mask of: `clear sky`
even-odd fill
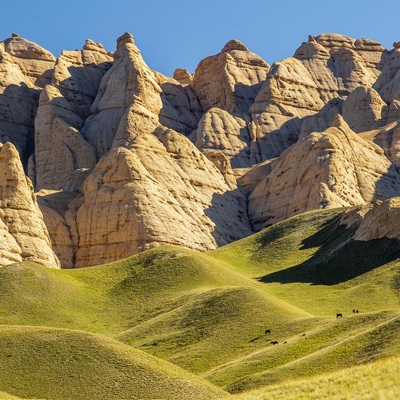
[[[209,55],[218,53],[227,41],[234,38],[243,42],[247,47],[270,63],[291,56],[299,45],[308,39],[309,34],[316,35],[328,32],[342,33],[354,38],[369,38],[381,42],[384,47],[391,49],[394,41],[400,41],[400,0],[373,1],[365,0],[246,0],[7,0],[0,0],[2,19],[0,26],[0,40],[10,37],[13,32],[37,43],[58,56],[62,49],[81,49],[86,38],[102,43],[107,50],[114,50],[117,37],[127,31],[132,33],[148,65],[152,68],[170,76],[176,68],[186,68],[192,73],[200,60]]]

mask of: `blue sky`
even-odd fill
[[[327,32],[341,33],[356,38],[369,38],[381,42],[384,47],[391,49],[393,41],[400,41],[400,0],[377,1],[357,0],[273,0],[171,0],[99,0],[95,1],[77,0],[0,0],[2,19],[0,26],[0,40],[10,37],[12,32],[18,33],[22,36],[39,44],[58,56],[62,49],[81,49],[86,38],[102,43],[108,50],[114,50],[117,37],[126,31],[131,32],[149,67],[171,76],[175,68],[186,68],[192,73],[202,58],[220,51],[225,43],[232,38],[239,39],[252,51],[258,54],[270,63],[291,56],[303,41],[307,41],[309,34],[315,35]]]

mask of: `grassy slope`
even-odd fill
[[[251,340],[258,337],[271,322],[285,330],[299,319],[304,319],[310,315],[263,292],[260,284],[205,259],[203,255],[175,248],[160,248],[120,262],[105,266],[76,270],[55,270],[28,263],[18,264],[0,268],[0,324],[31,325],[79,329],[113,336],[175,362],[192,371],[203,371],[230,359],[241,356],[259,345]],[[133,335],[135,328],[142,334],[137,338]],[[154,346],[155,337],[161,346]]]
[[[396,399],[400,398],[400,385],[397,383],[400,375],[400,359],[397,357],[346,369],[333,373],[320,375],[309,379],[296,379],[283,384],[269,386],[265,388],[255,390],[234,396],[227,397],[227,399],[236,400],[296,400],[329,399],[350,399],[354,400],[383,399]]]
[[[190,398],[209,399],[221,396],[221,391],[197,377],[173,365],[103,336],[76,331],[45,328],[8,326],[0,328],[0,363],[2,370],[0,377],[0,388],[6,388],[8,392],[24,398],[28,397],[64,399],[151,399],[155,398],[176,399]]]
[[[14,396],[4,392],[0,391],[0,399],[3,400],[19,400],[22,398]]]
[[[339,313],[349,314],[354,309],[370,312],[399,307],[400,281],[399,259],[400,253],[400,241],[384,239],[370,242],[356,242],[351,240],[352,230],[339,225],[341,210],[327,210],[307,213],[283,221],[255,235],[219,249],[207,254],[212,258],[230,265],[235,270],[247,276],[265,282],[265,291],[315,315],[333,315]]]
[[[390,332],[398,333],[400,275],[398,242],[384,240],[371,243],[356,243],[351,240],[352,231],[338,226],[340,211],[330,210],[301,215],[275,225],[253,236],[209,253],[196,253],[174,247],[161,247],[113,264],[77,270],[53,270],[27,263],[0,268],[0,324],[34,325],[85,330],[109,336],[181,366],[233,391],[241,390],[268,383],[290,379],[294,374],[310,375],[400,353],[398,338],[390,336]],[[336,320],[336,312],[342,312],[345,318]],[[270,346],[270,340],[279,340],[279,346]],[[352,308],[360,309],[361,314],[352,315]],[[388,340],[383,343],[379,339],[383,333]],[[263,335],[266,328],[271,329],[271,335]]]

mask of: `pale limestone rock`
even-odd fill
[[[150,134],[158,124],[157,117],[162,107],[161,95],[161,89],[154,74],[145,63],[131,36],[126,34],[118,40],[118,48],[114,55],[114,63],[102,79],[98,93],[91,108],[92,115],[86,120],[82,133],[87,141],[95,147],[98,158],[107,153],[110,149],[117,131],[124,128],[120,126],[120,121],[124,122],[128,115],[133,119],[137,120],[132,128],[137,130],[142,128]],[[148,119],[149,123],[142,124],[144,119]]]
[[[395,99],[390,103],[390,104],[388,112],[388,116],[387,123],[389,123],[400,120],[400,101]]]
[[[232,168],[229,160],[223,152],[216,150],[206,150],[202,152],[206,157],[209,160],[214,164],[221,173],[228,187],[235,191],[237,186],[236,179],[234,172]]]
[[[82,132],[85,139],[95,147],[98,158],[107,153],[113,144],[117,147],[128,145],[130,137],[142,133],[151,133],[161,124],[185,134],[189,133],[196,127],[201,112],[201,108],[193,91],[190,87],[183,87],[178,81],[164,77],[160,74],[152,71],[146,64],[134,43],[131,35],[126,34],[118,40],[118,48],[114,55],[114,61],[113,65],[104,76],[101,82],[99,91],[91,108],[92,115],[86,119]]]
[[[372,40],[363,38],[355,40],[349,37],[343,35],[331,33],[315,36],[312,41],[314,41],[322,45],[326,48],[333,52],[341,48],[346,48],[356,52],[363,60],[365,66],[373,72],[377,77],[379,75],[390,56],[389,52],[384,48],[382,47],[380,43]]]
[[[380,199],[386,199],[400,194],[400,174],[383,154],[383,150],[375,144],[367,142],[351,131],[341,116],[337,116],[331,128],[322,133],[313,133],[304,137],[297,143],[281,155],[268,177],[259,184],[250,196],[249,201],[249,217],[253,228],[257,230],[294,215],[314,209],[340,207],[364,204]]]
[[[262,85],[270,66],[257,55],[250,52],[240,41],[232,40],[227,43],[219,54],[207,58],[201,61],[196,69],[193,80],[193,86],[206,113],[201,120],[197,129],[191,136],[192,141],[203,151],[213,149],[221,151],[231,160],[232,168],[247,167],[260,160],[258,148],[253,146],[253,140],[248,126],[250,122],[249,109]]]
[[[216,55],[208,57],[200,62],[194,73],[193,84],[196,93],[204,110],[216,107],[235,114],[247,113],[256,96],[259,91],[269,69],[269,65],[261,58],[247,49],[243,44],[236,40],[232,40],[225,45],[221,52]]]
[[[70,212],[75,213],[74,203],[81,195],[77,192],[73,193],[69,192],[50,190],[41,190],[36,193],[39,206],[41,211],[53,245],[53,249],[59,260],[63,269],[68,268],[73,268],[75,261],[76,246],[74,240],[74,235],[76,231],[75,220],[72,227],[67,223],[66,215]]]
[[[161,125],[168,127],[186,135],[187,136],[197,127],[203,111],[198,99],[191,86],[182,84],[177,80],[166,77],[158,72],[154,72],[155,75],[162,91],[161,98],[163,106],[159,114],[158,119]]]
[[[183,136],[173,131],[160,128],[155,135],[143,133],[132,138],[128,148],[117,147],[101,158],[94,171],[82,184],[83,202],[77,209],[76,215],[77,239],[76,267],[80,267],[98,264],[119,259],[161,244],[175,244],[198,250],[207,250],[238,239],[251,233],[246,214],[244,196],[239,192],[231,190],[220,171]]]
[[[398,121],[388,124],[380,129],[372,130],[374,131],[363,132],[359,134],[361,137],[377,144],[382,148],[387,158],[396,166],[400,169],[400,122]]]
[[[119,49],[127,44],[135,45],[132,33],[126,32],[124,34],[120,36],[117,40],[117,49]]]
[[[35,198],[32,185],[29,179],[25,176],[18,152],[13,144],[7,143],[0,146],[0,234],[3,240],[0,246],[0,261],[3,265],[19,261],[33,261],[51,267],[57,268],[61,265],[52,250],[49,236],[40,211]]]
[[[53,244],[53,250],[57,256],[63,269],[73,268],[74,264],[74,249],[70,231],[64,219],[60,214],[48,207],[44,206],[40,206],[46,226]]]
[[[14,36],[0,43],[0,52],[5,51],[11,56],[14,64],[18,66],[25,78],[22,82],[26,82],[29,87],[43,87],[50,82],[55,61],[55,57],[48,51],[37,44],[18,36]]]
[[[89,114],[89,110],[97,94],[101,80],[112,64],[113,59],[107,54],[104,48],[100,43],[96,43],[89,39],[87,39],[82,51],[63,51],[61,55],[57,60],[54,69],[52,84],[60,91],[63,96],[70,104],[74,112],[82,118],[86,118]]]
[[[357,133],[375,129],[381,126],[385,125],[388,115],[388,108],[386,103],[382,99],[376,90],[372,88],[360,87],[351,92],[344,102],[342,108],[342,116],[352,130]]]
[[[37,45],[18,36],[14,36],[0,43],[0,143],[11,142],[17,147],[25,166],[34,146],[33,134],[34,130],[34,121],[40,88],[50,81],[55,59],[49,52]]]
[[[398,223],[400,216],[400,197],[394,197],[374,206],[364,217],[354,236],[354,240],[366,241],[385,238],[400,239],[400,228]]]
[[[341,115],[342,113],[343,100],[338,98],[330,100],[318,113],[311,116],[304,118],[303,122],[301,126],[301,133],[300,138],[301,138],[310,133],[315,132],[323,132],[331,126],[335,119],[338,114]]]
[[[96,162],[96,157],[95,150],[83,137],[79,131],[83,124],[83,120],[76,114],[70,104],[54,86],[48,85],[42,92],[39,101],[39,106],[35,123],[35,186],[37,190],[44,189],[61,189],[72,177],[76,170],[84,168],[91,168],[95,166]]]
[[[202,151],[217,150],[222,152],[230,161],[233,168],[246,167],[255,163],[257,159],[250,153],[250,144],[252,140],[245,119],[231,114],[219,108],[212,108],[204,114],[199,123],[197,129],[190,137],[198,149]]]
[[[277,156],[296,141],[300,133],[300,128],[304,132],[310,132],[314,126],[319,131],[326,129],[334,114],[331,103],[329,113],[311,118],[305,124],[305,117],[311,117],[321,110],[328,102],[338,98],[344,98],[359,86],[371,87],[380,73],[389,54],[379,43],[364,39],[355,40],[342,35],[334,34],[326,34],[308,38],[308,43],[303,43],[296,51],[293,58],[289,58],[273,65],[261,90],[250,109],[252,116],[251,134],[255,139],[255,143],[258,147],[259,161]]]
[[[183,85],[192,85],[193,83],[193,77],[189,72],[188,70],[180,68],[179,68],[174,71],[173,78]]]
[[[389,104],[395,100],[400,100],[400,48],[396,48],[390,53],[390,58],[384,67],[382,72],[374,84],[373,87],[380,95],[385,102]]]
[[[371,208],[373,206],[369,205],[364,205],[356,208],[346,209],[342,214],[340,220],[340,225],[345,226],[347,230],[348,229],[353,228],[358,228],[364,217]],[[381,201],[379,201],[374,202],[377,203]]]
[[[251,126],[251,133],[257,147],[253,152],[258,154],[258,162],[278,156],[287,148],[297,141],[302,123],[301,118],[315,113],[323,107],[324,103],[320,98],[318,89],[311,76],[302,62],[294,58],[288,58],[279,63],[273,64],[264,84],[250,109],[253,122]]]
[[[250,195],[261,181],[265,179],[271,173],[274,162],[277,159],[270,159],[257,164],[247,170],[242,172],[237,180],[237,185],[244,190],[247,195]]]

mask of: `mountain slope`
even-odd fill
[[[241,391],[271,382],[278,382],[290,379],[294,371],[305,376],[399,354],[399,315],[400,309],[398,248],[396,239],[384,239],[366,242],[353,240],[353,236],[360,223],[362,209],[350,209],[345,212],[341,210],[328,210],[306,213],[278,223],[252,236],[209,253],[197,253],[177,247],[164,246],[112,264],[72,270],[55,270],[28,263],[15,264],[0,268],[0,323],[10,325],[31,325],[78,329],[102,334],[171,362],[232,391]],[[336,313],[341,313],[343,318],[336,319]],[[272,346],[271,341],[278,341],[278,346]]]
[[[14,326],[8,327],[0,326],[0,362],[3,371],[0,375],[0,388],[5,388],[8,392],[24,397],[68,399],[152,399],[161,397],[166,399],[189,398],[209,399],[221,396],[222,392],[201,379],[166,362],[102,336],[76,331]]]

